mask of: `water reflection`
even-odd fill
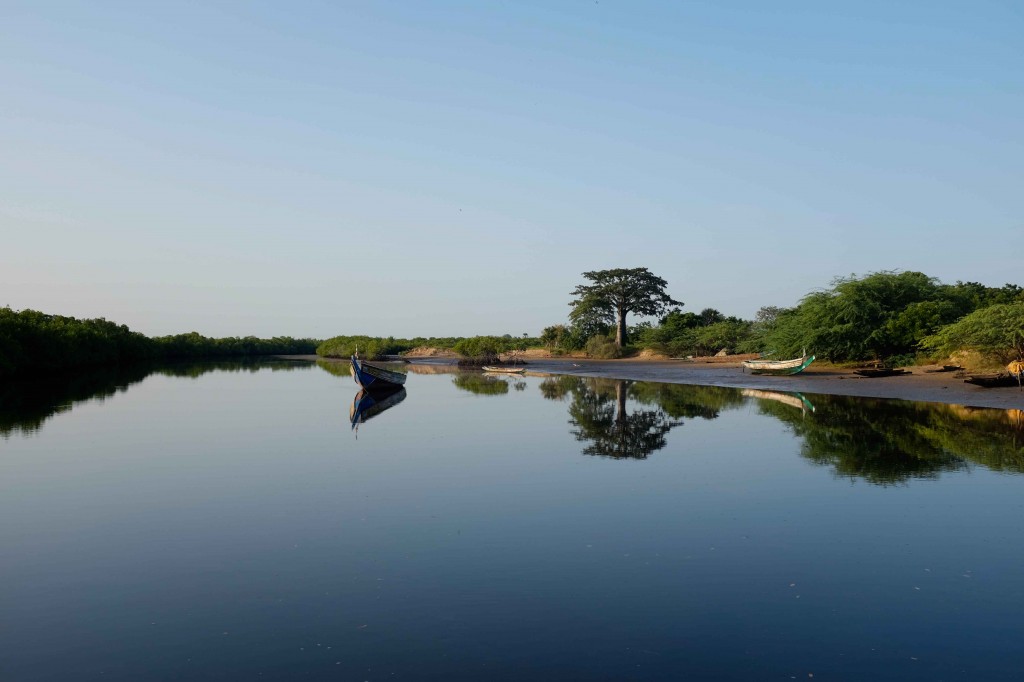
[[[953,405],[824,396],[814,398],[817,408],[813,418],[804,419],[801,414],[784,405],[762,402],[759,410],[784,422],[802,440],[801,455],[816,464],[832,467],[838,476],[863,479],[881,485],[900,483],[912,478],[933,478],[944,472],[964,469],[975,463],[995,470],[1019,473],[1024,470],[1024,424],[1019,410],[976,409]]]
[[[645,405],[657,405],[671,417],[678,418],[688,418],[715,419],[725,410],[737,408],[745,404],[745,400],[740,392],[735,389],[707,386],[671,384],[648,382],[637,382],[630,387],[630,397]]]
[[[582,453],[615,458],[643,459],[666,445],[667,434],[686,419],[714,419],[724,411],[754,404],[760,413],[783,422],[800,440],[800,456],[818,465],[830,467],[837,476],[863,480],[880,485],[893,485],[917,478],[934,478],[943,472],[963,470],[977,463],[994,470],[1016,473],[1024,472],[1024,412],[925,403],[819,395],[810,398],[798,393],[762,391],[560,376],[543,380],[538,388],[548,400],[571,400],[568,409],[573,436],[587,444]],[[628,410],[627,399],[641,406],[655,408]]]
[[[786,392],[755,389],[742,389],[741,392],[744,397],[775,401],[804,411],[814,412],[815,408],[808,398],[801,393],[797,392]]]
[[[461,372],[452,378],[452,384],[461,390],[478,395],[503,395],[509,393],[510,382],[498,377],[471,372]]]
[[[583,454],[616,459],[644,459],[665,447],[672,431],[689,419],[715,419],[725,411],[749,407],[784,424],[798,440],[800,456],[817,465],[828,467],[837,476],[888,486],[978,466],[1013,474],[1024,472],[1024,412],[1017,410],[975,409],[952,405],[749,390],[564,376],[537,378],[505,377],[462,371],[448,365],[437,365],[430,372],[450,374],[452,387],[479,396],[500,396],[536,383],[544,399],[567,402],[569,431],[582,445]],[[273,360],[248,360],[114,368],[0,383],[0,436],[35,433],[49,419],[84,401],[103,400],[124,391],[150,374],[196,379],[210,372],[290,371],[313,368],[313,364]],[[401,402],[406,393],[395,396],[356,396],[349,412],[353,426]],[[321,362],[318,366],[333,374],[350,377],[349,363]],[[443,381],[434,377],[423,377],[423,381]]]
[[[152,372],[150,367],[134,366],[133,367],[83,371],[70,374],[60,374],[22,380],[8,380],[0,383],[0,435],[7,438],[16,433],[30,434],[38,431],[51,416],[71,410],[74,404],[92,399],[101,401],[127,389],[131,385],[141,381]]]
[[[399,387],[394,389],[381,389],[373,391],[362,389],[356,393],[349,411],[349,416],[353,431],[358,431],[358,427],[363,423],[402,402],[406,398],[407,394],[405,387]]]
[[[29,434],[37,432],[47,420],[54,416],[71,410],[75,404],[90,401],[102,401],[128,389],[131,385],[139,383],[152,374],[195,379],[209,372],[254,372],[263,370],[286,371],[310,368],[310,363],[274,359],[270,360],[247,359],[240,361],[191,362],[162,365],[141,364],[79,370],[73,372],[35,376],[31,378],[8,380],[0,383],[0,436],[7,438],[16,433]]]
[[[585,379],[574,377],[560,377],[543,380],[540,391],[547,399],[561,399],[571,394],[569,411],[572,433],[577,440],[586,443],[582,454],[619,459],[644,459],[666,445],[666,433],[683,422],[670,418],[663,409],[641,409],[627,410],[627,397],[630,393],[631,383],[623,380]]]

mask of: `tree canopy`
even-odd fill
[[[572,293],[570,319],[576,324],[585,322],[616,325],[616,346],[621,349],[627,342],[626,316],[630,313],[648,316],[659,316],[673,306],[683,306],[681,302],[675,300],[666,293],[667,282],[645,268],[618,269],[585,272],[581,274],[592,283],[578,285]]]
[[[859,277],[851,276],[834,280],[831,289],[809,293],[795,309],[774,311],[764,341],[767,348],[786,356],[799,354],[803,348],[831,361],[855,360],[872,358],[884,360],[914,353],[918,339],[972,310],[971,303],[954,287],[941,285],[936,279],[919,272],[898,272],[882,271]]]
[[[1001,362],[1024,361],[1024,300],[1014,303],[998,304],[977,310],[954,323],[944,327],[934,334],[923,339],[922,346],[947,356],[959,351],[967,350],[998,358]]]

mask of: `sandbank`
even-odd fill
[[[546,373],[629,380],[742,388],[930,402],[1005,409],[1024,409],[1024,392],[1015,387],[1003,388],[985,388],[965,383],[959,372],[932,373],[925,371],[938,366],[917,366],[908,368],[911,374],[881,378],[863,378],[846,369],[814,364],[798,375],[778,377],[754,375],[744,371],[738,360],[717,359],[713,362],[633,358],[610,360],[529,357],[526,367],[529,373]],[[455,360],[446,357],[408,358],[411,365],[447,367],[454,371]],[[304,359],[319,359],[314,356],[300,356]]]
[[[931,402],[1006,409],[1024,409],[1024,392],[1016,388],[985,388],[966,383],[958,372],[926,372],[939,366],[917,366],[908,368],[911,374],[881,378],[865,378],[854,374],[852,370],[814,364],[798,375],[780,377],[756,375],[745,372],[739,361],[692,362],[677,360],[634,359],[600,360],[572,358],[529,358],[527,368],[531,372],[562,374],[631,380],[744,388]],[[427,363],[431,361],[412,359],[412,364]]]

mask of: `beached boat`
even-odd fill
[[[396,405],[405,399],[407,393],[404,387],[388,389],[379,389],[373,392],[363,389],[357,393],[350,408],[349,416],[352,428],[356,429],[358,425],[378,415],[382,412]]]
[[[406,380],[406,374],[366,363],[359,359],[357,355],[353,355],[351,359],[352,373],[356,383],[364,389],[373,390],[403,386]]]
[[[1023,380],[1016,375],[1008,373],[993,373],[991,374],[984,374],[972,375],[965,378],[964,382],[987,388],[1008,387],[1020,387]]]
[[[742,366],[755,374],[788,375],[796,374],[804,370],[815,360],[815,356],[811,355],[784,361],[762,360],[747,360],[742,362]]]
[[[510,374],[521,374],[525,373],[526,369],[525,367],[508,366],[482,366],[482,370],[486,372]]]
[[[854,373],[862,377],[869,378],[878,378],[903,375],[908,374],[913,374],[910,371],[899,368],[882,368],[862,368],[854,370]]]

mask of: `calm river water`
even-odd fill
[[[564,377],[489,378],[479,374],[411,373],[404,393],[369,408],[355,430],[349,420],[357,388],[348,376],[308,363],[206,365],[86,374],[67,380],[0,384],[0,680],[678,680],[683,679],[1018,680],[1024,670],[1024,420],[1019,412],[900,402]]]

